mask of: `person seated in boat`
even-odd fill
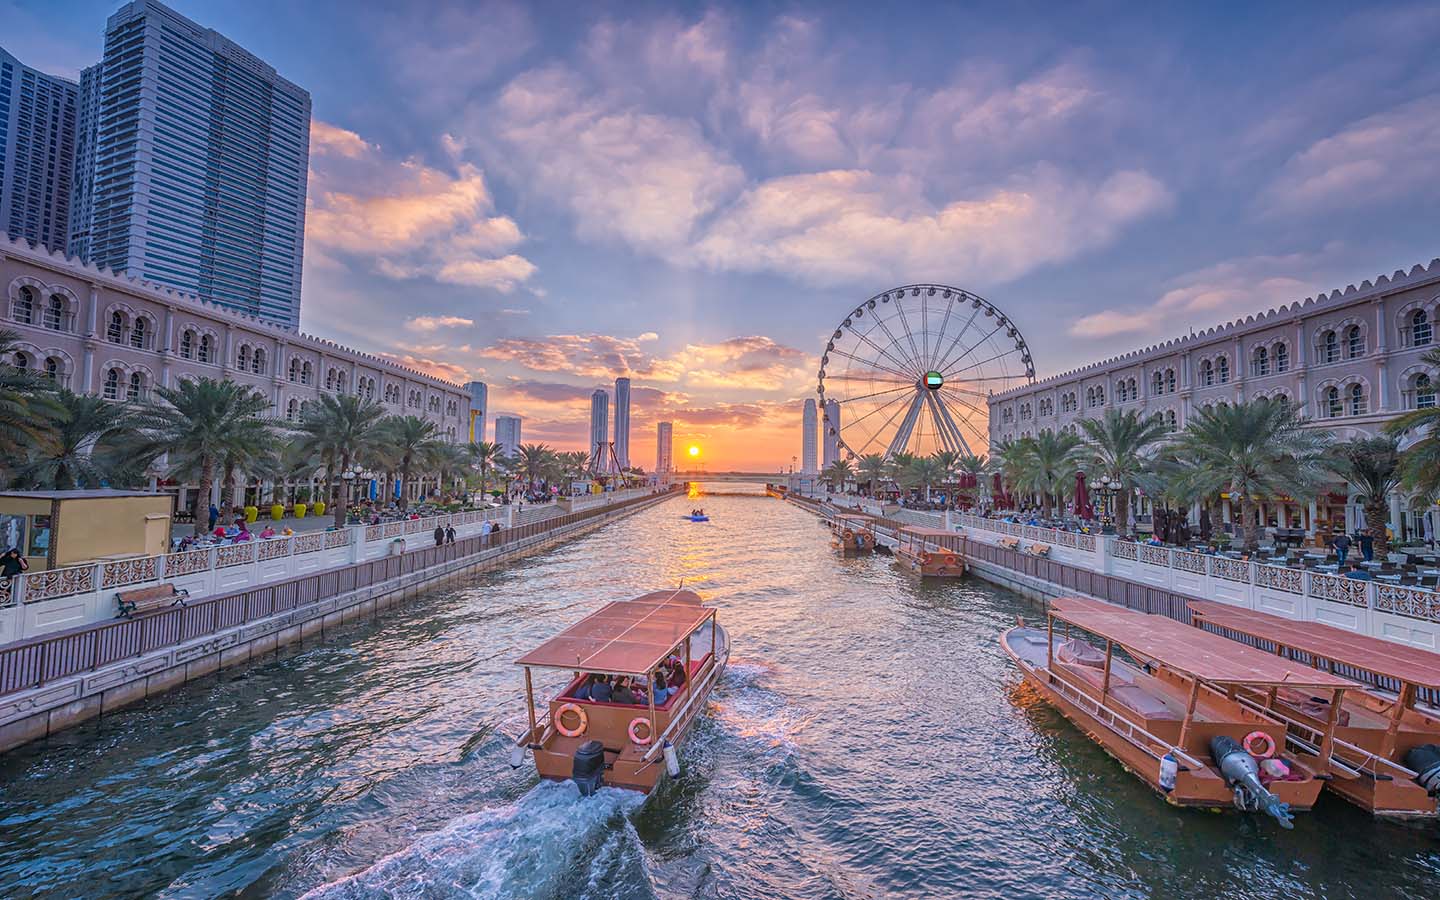
[[[607,675],[594,675],[594,681],[590,684],[589,699],[595,702],[610,702],[613,698],[613,692]]]
[[[651,676],[650,691],[656,706],[662,706],[671,694],[663,668],[654,671]]]
[[[632,705],[636,703],[636,698],[627,678],[619,678],[610,697],[610,701],[615,703]]]
[[[595,681],[597,676],[591,675],[585,678],[572,694],[573,698],[577,700],[591,700],[591,689]]]

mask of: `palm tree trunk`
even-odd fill
[[[1367,531],[1372,539],[1374,553],[1377,558],[1384,559],[1390,551],[1390,545],[1386,534],[1386,530],[1389,517],[1386,498],[1382,497],[1369,497],[1364,504],[1364,508],[1367,522]]]
[[[196,498],[192,506],[193,524],[193,534],[199,536],[205,533],[208,520],[209,497],[211,489],[211,473],[212,463],[209,458],[202,458],[200,462],[200,472],[198,481]]]
[[[223,468],[220,506],[222,518],[230,516],[234,507],[234,482],[235,466],[234,462],[227,460]]]
[[[1239,526],[1242,540],[1242,547],[1245,552],[1253,554],[1258,548],[1259,536],[1260,529],[1255,525],[1257,510],[1257,505],[1250,497],[1247,492],[1241,495],[1240,510],[1240,516],[1241,522]]]
[[[402,460],[400,468],[401,486],[401,494],[398,504],[401,511],[405,511],[408,507],[408,495],[410,487],[410,477],[411,459],[410,454],[406,453]]]
[[[1115,526],[1118,534],[1128,534],[1128,525],[1130,505],[1130,498],[1128,490],[1122,490],[1116,493],[1116,521]]]
[[[342,455],[341,462],[338,472],[331,470],[330,475],[333,522],[336,528],[343,528],[346,520],[347,510],[346,498],[342,499],[342,486],[343,482],[338,474],[348,471],[350,467],[349,453]]]

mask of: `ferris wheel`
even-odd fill
[[[1016,325],[997,307],[972,293],[944,285],[918,284],[891,289],[876,295],[852,309],[834,331],[825,348],[817,377],[824,436],[849,459],[876,453],[889,457],[902,452],[923,456],[944,450],[962,453],[982,452],[988,444],[987,395],[1034,382],[1035,371],[1029,348]]]

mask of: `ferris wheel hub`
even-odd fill
[[[938,390],[944,385],[944,379],[942,374],[938,371],[930,370],[924,377],[923,382],[924,386],[931,390]]]

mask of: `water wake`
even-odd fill
[[[362,898],[539,898],[575,896],[579,887],[594,878],[595,859],[613,858],[624,835],[633,833],[625,816],[644,802],[644,796],[636,792],[605,788],[592,797],[581,799],[573,783],[543,782],[513,803],[463,816],[362,871],[308,892],[301,900],[358,900]]]

